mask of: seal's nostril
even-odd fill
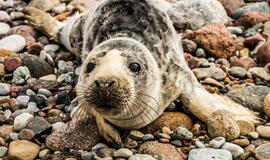
[[[115,83],[117,81],[113,80],[95,80],[94,82],[97,87],[100,88],[104,88],[104,89],[112,87]]]

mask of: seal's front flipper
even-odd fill
[[[25,15],[24,16],[31,25],[42,32],[48,36],[52,39],[56,41],[58,41],[58,37],[59,27],[57,24],[58,21],[56,20],[48,14],[36,8],[32,7],[25,7],[23,11]]]
[[[122,143],[120,135],[118,131],[109,123],[100,115],[95,114],[97,115],[95,115],[97,126],[98,124],[99,131],[102,137],[105,138],[106,141],[114,145],[121,147],[122,145]]]

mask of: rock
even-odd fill
[[[0,35],[4,35],[8,33],[10,29],[10,26],[6,23],[0,22]]]
[[[171,129],[171,130],[175,130],[179,127],[183,127],[189,129],[191,129],[193,125],[193,123],[192,121],[186,114],[178,112],[164,112],[161,116],[149,125],[143,129],[141,130],[145,133],[154,133],[157,131],[163,130],[162,129],[163,127],[167,127]]]
[[[127,160],[156,160],[156,159],[149,155],[145,154],[136,154],[132,156]]]
[[[209,147],[213,148],[218,149],[225,143],[225,138],[223,137],[217,137],[213,139],[209,142]]]
[[[259,138],[259,134],[258,133],[254,131],[255,132],[251,132],[247,134],[248,137],[255,140]]]
[[[20,25],[18,26],[12,27],[10,31],[10,34],[15,34],[23,36],[24,38],[29,37],[37,37],[37,31],[34,29],[35,28],[29,25]]]
[[[47,62],[40,59],[37,56],[28,54],[22,54],[24,55],[20,55],[21,59],[22,59],[23,65],[27,66],[30,72],[32,77],[37,78],[47,75],[55,73],[54,72],[54,68],[49,64]]]
[[[260,78],[263,80],[269,81],[270,79],[270,75],[265,68],[261,67],[252,67],[254,68],[251,68],[247,71],[253,76],[251,77]]]
[[[266,116],[268,116],[270,119],[270,91],[265,98],[263,102],[263,110]]]
[[[54,131],[62,128],[65,127],[66,124],[62,122],[57,122],[53,124],[52,125],[52,131]]]
[[[185,52],[192,53],[194,53],[195,52],[197,48],[197,44],[196,43],[192,41],[187,39],[183,39],[182,41],[182,45]]]
[[[270,12],[270,8],[267,2],[259,2],[255,3],[249,3],[249,4],[244,6],[240,8],[235,12],[234,12],[232,16],[234,19],[238,19],[239,17],[245,13],[250,11],[261,12],[269,13]]]
[[[29,79],[31,77],[30,72],[28,68],[24,66],[21,66],[17,68],[13,73],[12,83],[19,84],[21,84],[22,82],[23,79],[23,84],[27,79]]]
[[[45,156],[50,153],[50,150],[48,149],[43,149],[45,150],[41,150],[39,153],[39,158],[44,159],[45,159]]]
[[[0,40],[0,49],[5,49],[16,52],[21,52],[19,51],[23,50],[26,44],[26,40],[22,36],[18,35],[10,35],[6,37],[5,37]]]
[[[2,64],[0,64],[0,78],[4,76],[5,74],[5,66]]]
[[[34,116],[32,114],[28,113],[23,113],[21,114],[16,117],[15,117],[14,121],[13,126],[16,131],[19,131],[27,126],[28,123],[34,119]]]
[[[8,149],[6,147],[2,146],[0,146],[0,158],[3,158],[7,153]]]
[[[5,22],[10,20],[10,18],[9,14],[5,11],[0,10],[0,19],[1,23],[3,20]]]
[[[155,140],[154,136],[151,134],[145,134],[142,138],[142,140],[143,142]]]
[[[133,155],[132,151],[126,148],[122,148],[114,152],[113,156],[117,158],[118,157],[124,158],[128,158],[132,156]]]
[[[201,47],[208,53],[212,56],[216,58],[227,58],[232,56],[235,50],[235,44],[232,36],[230,32],[226,29],[224,25],[220,24],[210,24],[208,25],[195,31],[188,33],[185,34],[183,38],[186,38],[192,40],[197,43],[198,46]]]
[[[234,76],[238,78],[244,78],[247,74],[247,72],[245,68],[239,67],[233,67],[230,69],[230,73],[233,77]]]
[[[96,152],[101,149],[104,148],[108,148],[108,146],[106,144],[102,143],[98,143],[92,147],[91,150]]]
[[[258,134],[259,132],[260,137],[269,138],[270,138],[270,126],[266,126],[261,125],[257,126],[256,130]]]
[[[256,85],[254,86],[236,86],[232,87],[230,91],[226,93],[226,97],[227,96],[238,103],[252,110],[260,112],[263,110],[263,101],[266,96],[270,90],[270,88],[269,88],[265,86]]]
[[[59,0],[49,0],[45,1],[41,0],[31,0],[31,2],[27,5],[33,7],[34,7],[43,11],[48,11],[50,10],[55,6],[61,3],[60,2]]]
[[[83,154],[82,152],[81,159],[84,160],[90,160],[94,157],[93,153],[89,152],[84,152]]]
[[[225,150],[218,149],[206,148],[203,148],[199,149],[192,149],[189,153],[188,160],[232,160],[232,155],[229,151]]]
[[[51,74],[49,75],[43,76],[39,78],[39,80],[48,81],[56,81],[57,79],[56,75],[55,74]]]
[[[154,141],[150,141],[142,144],[139,148],[139,154],[147,154],[154,157],[155,158],[161,160],[183,160],[182,154],[172,145],[171,144],[161,143]]]
[[[34,160],[37,156],[39,152],[40,149],[38,145],[29,141],[23,140],[19,140],[15,141],[12,141],[9,146],[8,154],[8,158],[10,159],[27,160]]]
[[[232,1],[234,0],[218,0],[223,6],[225,9],[228,15],[232,15],[235,11],[245,4],[244,0]]]
[[[28,109],[34,112],[35,113],[39,112],[41,110],[37,107],[37,103],[35,102],[29,102],[27,106],[27,110]]]
[[[22,129],[19,133],[19,139],[22,140],[29,140],[29,141],[33,139],[35,135],[35,134],[32,130],[28,129]]]
[[[209,68],[196,68],[192,70],[198,80],[202,80],[208,78],[212,78],[216,80],[222,80],[226,77],[226,73],[221,69],[216,67],[211,67]]]
[[[44,50],[48,52],[53,52],[53,53],[59,50],[60,46],[59,48],[59,45],[55,44],[49,44],[45,46],[44,45]]]
[[[195,146],[199,148],[206,148],[205,144],[202,142],[198,140],[199,141],[195,141]]]
[[[243,26],[247,28],[249,28],[257,24],[266,22],[266,21],[270,20],[270,14],[268,13],[259,12],[249,11],[251,12],[246,12],[240,16],[236,21],[235,19],[234,25],[239,26]]]
[[[25,95],[21,95],[23,96],[18,96],[16,99],[17,102],[19,106],[21,106],[26,107],[30,99],[30,97]]]
[[[236,139],[231,142],[242,147],[247,147],[250,143],[251,142],[247,139]]]
[[[231,152],[234,158],[238,157],[244,153],[244,150],[239,146],[235,144],[227,142],[225,142],[225,143],[222,147],[221,149],[227,150]]]
[[[264,32],[269,34],[270,32],[270,21],[268,21],[264,23],[264,27],[263,30]]]
[[[264,38],[258,33],[256,34],[255,34],[246,38],[245,37],[244,45],[250,49],[253,50],[259,42],[264,40]]]
[[[11,57],[6,58],[4,63],[6,71],[8,72],[12,72],[15,71],[18,67],[22,65],[22,62],[20,58],[15,56]]]
[[[215,23],[217,23],[226,24],[228,21],[226,12],[222,5],[217,1],[215,0],[204,0],[203,2],[199,0],[191,0],[193,1],[186,0],[182,0],[175,3],[169,8],[167,12],[175,26],[183,30],[187,29],[191,29],[193,30],[198,29],[208,24]]]
[[[241,28],[237,27],[234,27],[231,26],[227,27],[227,30],[232,34],[240,35],[243,34],[243,30]]]
[[[6,83],[1,83],[0,81],[0,96],[4,96],[9,94],[10,92],[10,84]]]
[[[238,58],[234,56],[235,57],[231,57],[230,59],[231,65],[231,67],[241,67],[246,69],[247,70],[250,68],[257,66],[256,65],[255,61],[252,59],[248,57],[242,57],[238,59]]]
[[[4,59],[8,57],[14,56],[17,54],[15,52],[5,49],[0,49],[0,58],[4,58]]]
[[[206,53],[205,52],[202,48],[198,48],[196,51],[196,57],[205,58],[206,57]]]
[[[11,125],[2,125],[4,126],[0,126],[0,137],[4,138],[4,139],[8,137],[14,130],[13,131],[13,126]]]
[[[206,120],[209,134],[212,138],[217,137],[223,137],[228,141],[238,138],[240,134],[240,129],[237,123],[232,117],[230,113],[224,110],[219,110],[211,114],[211,116]]]
[[[92,147],[99,142],[100,142],[101,137],[100,137],[98,129],[95,123],[95,119],[92,117],[88,119],[74,120],[73,120],[69,123],[67,127],[62,128],[50,134],[46,140],[46,145],[49,149],[54,150],[63,150],[71,148],[73,148],[77,150],[87,150]]]
[[[181,127],[180,127],[176,129],[172,135],[172,138],[176,140],[189,140],[193,138],[193,136],[192,132],[191,132],[185,128]]]
[[[131,130],[129,134],[129,138],[133,139],[134,140],[138,140],[136,141],[141,140],[141,138],[145,135],[139,131],[135,130]]]
[[[51,130],[52,126],[46,119],[39,117],[37,117],[29,123],[26,128],[31,130],[36,134],[34,135],[39,135],[49,131]]]
[[[261,46],[258,50],[257,55],[258,63],[263,66],[269,63],[270,63],[270,38],[268,38],[267,42]]]
[[[258,160],[265,160],[270,159],[270,144],[269,142],[264,144],[263,144],[259,146],[255,149],[255,155]]]

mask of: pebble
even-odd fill
[[[226,142],[225,143],[221,148],[222,149],[227,150],[231,152],[234,158],[238,157],[244,153],[244,149],[242,148],[238,145],[232,143]]]
[[[34,116],[32,114],[28,113],[23,113],[21,114],[16,117],[15,117],[14,121],[13,126],[16,131],[18,131],[26,127],[28,123],[34,119]]]
[[[30,97],[26,95],[21,95],[23,96],[18,96],[16,99],[17,103],[21,106],[23,107],[27,107],[28,103],[30,99]]]
[[[132,156],[133,155],[132,151],[126,148],[122,148],[114,152],[113,156],[116,158],[120,157],[123,158],[128,158]]]
[[[35,117],[29,124],[28,122],[27,129],[33,130],[32,131],[36,134],[34,135],[39,135],[51,129],[52,125],[45,119],[41,117]]]
[[[44,50],[47,52],[53,52],[53,53],[59,50],[60,46],[59,48],[59,45],[55,44],[48,44],[44,46]]]
[[[191,132],[185,128],[181,127],[180,127],[176,129],[172,135],[172,138],[175,140],[189,140],[193,138],[193,136],[192,132]]]
[[[90,152],[85,152],[81,155],[81,159],[84,160],[90,160],[95,156]]]
[[[0,10],[0,21],[9,21],[10,19],[10,18],[9,14],[5,11]]]
[[[270,143],[268,142],[266,143],[261,145],[255,149],[255,155],[258,160],[266,160],[270,159]]]
[[[230,73],[233,77],[234,76],[238,78],[244,78],[247,74],[247,70],[245,68],[239,67],[233,67],[230,69]]]
[[[224,137],[217,137],[213,139],[209,142],[209,147],[217,149],[221,147],[225,142],[226,141]]]
[[[10,30],[10,26],[6,23],[0,22],[0,35],[4,35],[8,33]]]
[[[246,135],[249,137],[255,140],[259,138],[259,133],[255,132],[250,132]]]
[[[28,109],[34,112],[35,113],[39,112],[41,110],[37,107],[37,103],[35,102],[29,102],[27,106],[27,110]]]
[[[8,153],[8,157],[10,157],[12,159],[29,160],[33,160],[37,157],[40,150],[40,147],[36,144],[32,142],[25,140],[18,140],[16,141],[12,141],[9,145]]]
[[[202,148],[200,149],[193,149],[189,152],[188,159],[189,160],[233,160],[232,155],[229,151],[225,150],[218,149],[206,148]]]
[[[261,125],[257,126],[256,130],[257,132],[260,136],[260,137],[269,138],[270,138],[270,126],[266,126]]]
[[[192,70],[198,80],[202,80],[206,78],[212,78],[219,81],[219,80],[223,80],[226,76],[226,74],[222,69],[215,67],[212,67],[208,68],[196,68]]]
[[[42,94],[46,96],[47,97],[49,97],[53,95],[51,91],[50,91],[46,89],[42,88],[38,90],[38,94]]]
[[[195,140],[195,145],[199,148],[205,148],[206,147],[204,143],[198,140],[196,142]]]
[[[10,133],[9,137],[10,137],[11,140],[16,141],[14,140],[19,140],[19,134],[17,133]]]
[[[237,11],[233,13],[232,17],[234,18],[232,19],[236,19],[238,18],[243,14],[249,11],[265,12],[268,13],[270,12],[270,8],[267,2],[258,2],[256,3],[250,3],[247,5],[245,5],[237,10]]]
[[[7,153],[8,149],[6,147],[2,146],[0,146],[0,158],[3,158]]]
[[[48,74],[50,75],[43,76],[39,78],[39,80],[50,81],[56,81],[57,79],[56,75],[54,74]]]
[[[141,140],[144,142],[149,141],[155,140],[154,136],[151,134],[145,134],[142,138]]]
[[[196,50],[196,57],[203,58],[207,57],[206,56],[206,54],[204,50],[205,49],[199,48]]]
[[[62,74],[58,77],[57,82],[61,84],[65,83],[69,84],[73,83],[73,78],[70,74],[66,73],[68,74]]]
[[[22,84],[23,83],[28,79],[31,77],[30,72],[28,68],[24,66],[21,66],[17,68],[13,73],[12,83],[18,84]]]
[[[52,125],[52,131],[54,131],[58,129],[63,128],[66,124],[62,122],[57,122],[53,124]]]
[[[40,151],[38,157],[42,159],[45,159],[45,156],[49,154],[50,152],[50,150],[48,149],[44,149]]]
[[[248,70],[249,74],[250,72],[252,76],[256,78],[260,78],[264,80],[269,81],[270,79],[270,75],[266,70],[265,68],[261,67],[254,67],[252,68],[251,68]]]
[[[5,110],[3,114],[4,114],[5,119],[9,119],[12,114],[13,113],[9,110]]]
[[[156,160],[156,159],[149,155],[145,154],[136,154],[132,156],[127,160]]]
[[[93,146],[91,150],[94,151],[95,151],[99,150],[103,148],[107,148],[109,147],[105,144],[103,143],[99,143],[97,144],[94,146]]]
[[[15,56],[10,57],[6,58],[4,63],[6,71],[8,72],[12,72],[18,68],[18,67],[22,65],[22,61],[19,57]]]
[[[228,28],[227,26],[227,30],[233,34],[239,35],[243,34],[243,30],[241,28],[237,27],[233,27],[229,26]]]
[[[197,48],[197,44],[193,41],[188,39],[183,39],[182,41],[182,45],[185,52],[192,53],[194,53],[195,52]]]
[[[9,94],[10,92],[10,84],[6,83],[1,83],[0,81],[0,96],[4,96]]]
[[[236,139],[232,141],[231,142],[238,145],[242,147],[245,147],[249,145],[250,143],[251,142],[247,139]]]
[[[18,137],[19,137],[20,140],[29,140],[29,141],[33,139],[35,135],[35,134],[32,130],[28,129],[22,129],[19,133]]]
[[[26,45],[26,41],[25,38],[19,35],[10,35],[6,37],[5,37],[0,40],[0,49],[5,49],[16,52],[21,52],[19,51],[23,50]]]

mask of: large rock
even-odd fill
[[[176,147],[170,144],[155,142],[157,141],[150,141],[142,144],[139,148],[139,153],[142,154],[146,154],[150,155],[159,160],[184,160],[184,159],[181,154],[176,148]]]
[[[220,149],[204,148],[200,148],[202,149],[192,149],[189,153],[188,160],[233,160],[232,155],[229,151]]]
[[[226,24],[228,21],[226,12],[222,5],[216,0],[203,0],[205,1],[197,0],[180,0],[182,1],[178,1],[169,8],[168,13],[171,19],[176,27],[184,30],[187,29],[191,29],[193,30],[198,29],[208,24],[213,23],[219,23]]]
[[[40,150],[40,147],[34,143],[31,142],[26,140],[16,140],[18,141],[13,141],[9,144],[8,157],[9,159],[20,160],[34,160],[37,156]]]
[[[239,26],[243,26],[247,28],[251,27],[259,23],[263,23],[269,20],[270,20],[270,14],[268,13],[258,12],[250,11],[252,12],[247,12],[241,15],[234,23],[234,25]]]
[[[212,56],[218,58],[227,58],[232,56],[235,50],[235,47],[234,40],[230,32],[226,29],[224,25],[220,24],[210,24],[200,29],[193,32],[187,33],[184,37],[188,39],[190,39],[196,42],[198,46],[204,48],[206,52],[210,54]]]
[[[27,66],[30,72],[32,77],[34,78],[38,78],[47,75],[52,74],[54,73],[54,69],[50,64],[45,61],[34,55],[26,54],[21,54],[20,57],[22,60],[24,66]]]
[[[227,96],[238,103],[250,109],[255,111],[262,112],[263,110],[263,103],[264,99],[270,90],[270,88],[263,86],[258,85],[256,86],[234,86],[230,91],[226,93],[226,97]]]
[[[238,1],[232,0],[218,0],[223,6],[227,12],[228,15],[232,15],[232,13],[233,13],[238,9],[245,4],[244,0],[236,0]]]
[[[249,3],[249,4],[244,6],[240,8],[233,14],[233,18],[236,19],[238,18],[243,14],[250,11],[263,12],[268,13],[270,12],[270,8],[268,3],[266,2],[258,2],[256,3]]]
[[[97,126],[93,117],[87,118],[89,119],[72,120],[67,126],[53,132],[46,140],[46,146],[52,150],[63,150],[73,148],[79,150],[87,150],[91,148],[101,140]]]
[[[189,129],[191,129],[193,125],[193,123],[191,119],[185,114],[178,112],[164,112],[161,116],[149,125],[141,130],[146,133],[154,133],[158,131],[162,130],[163,127],[168,127],[172,130],[176,130],[179,127],[183,127]]]

